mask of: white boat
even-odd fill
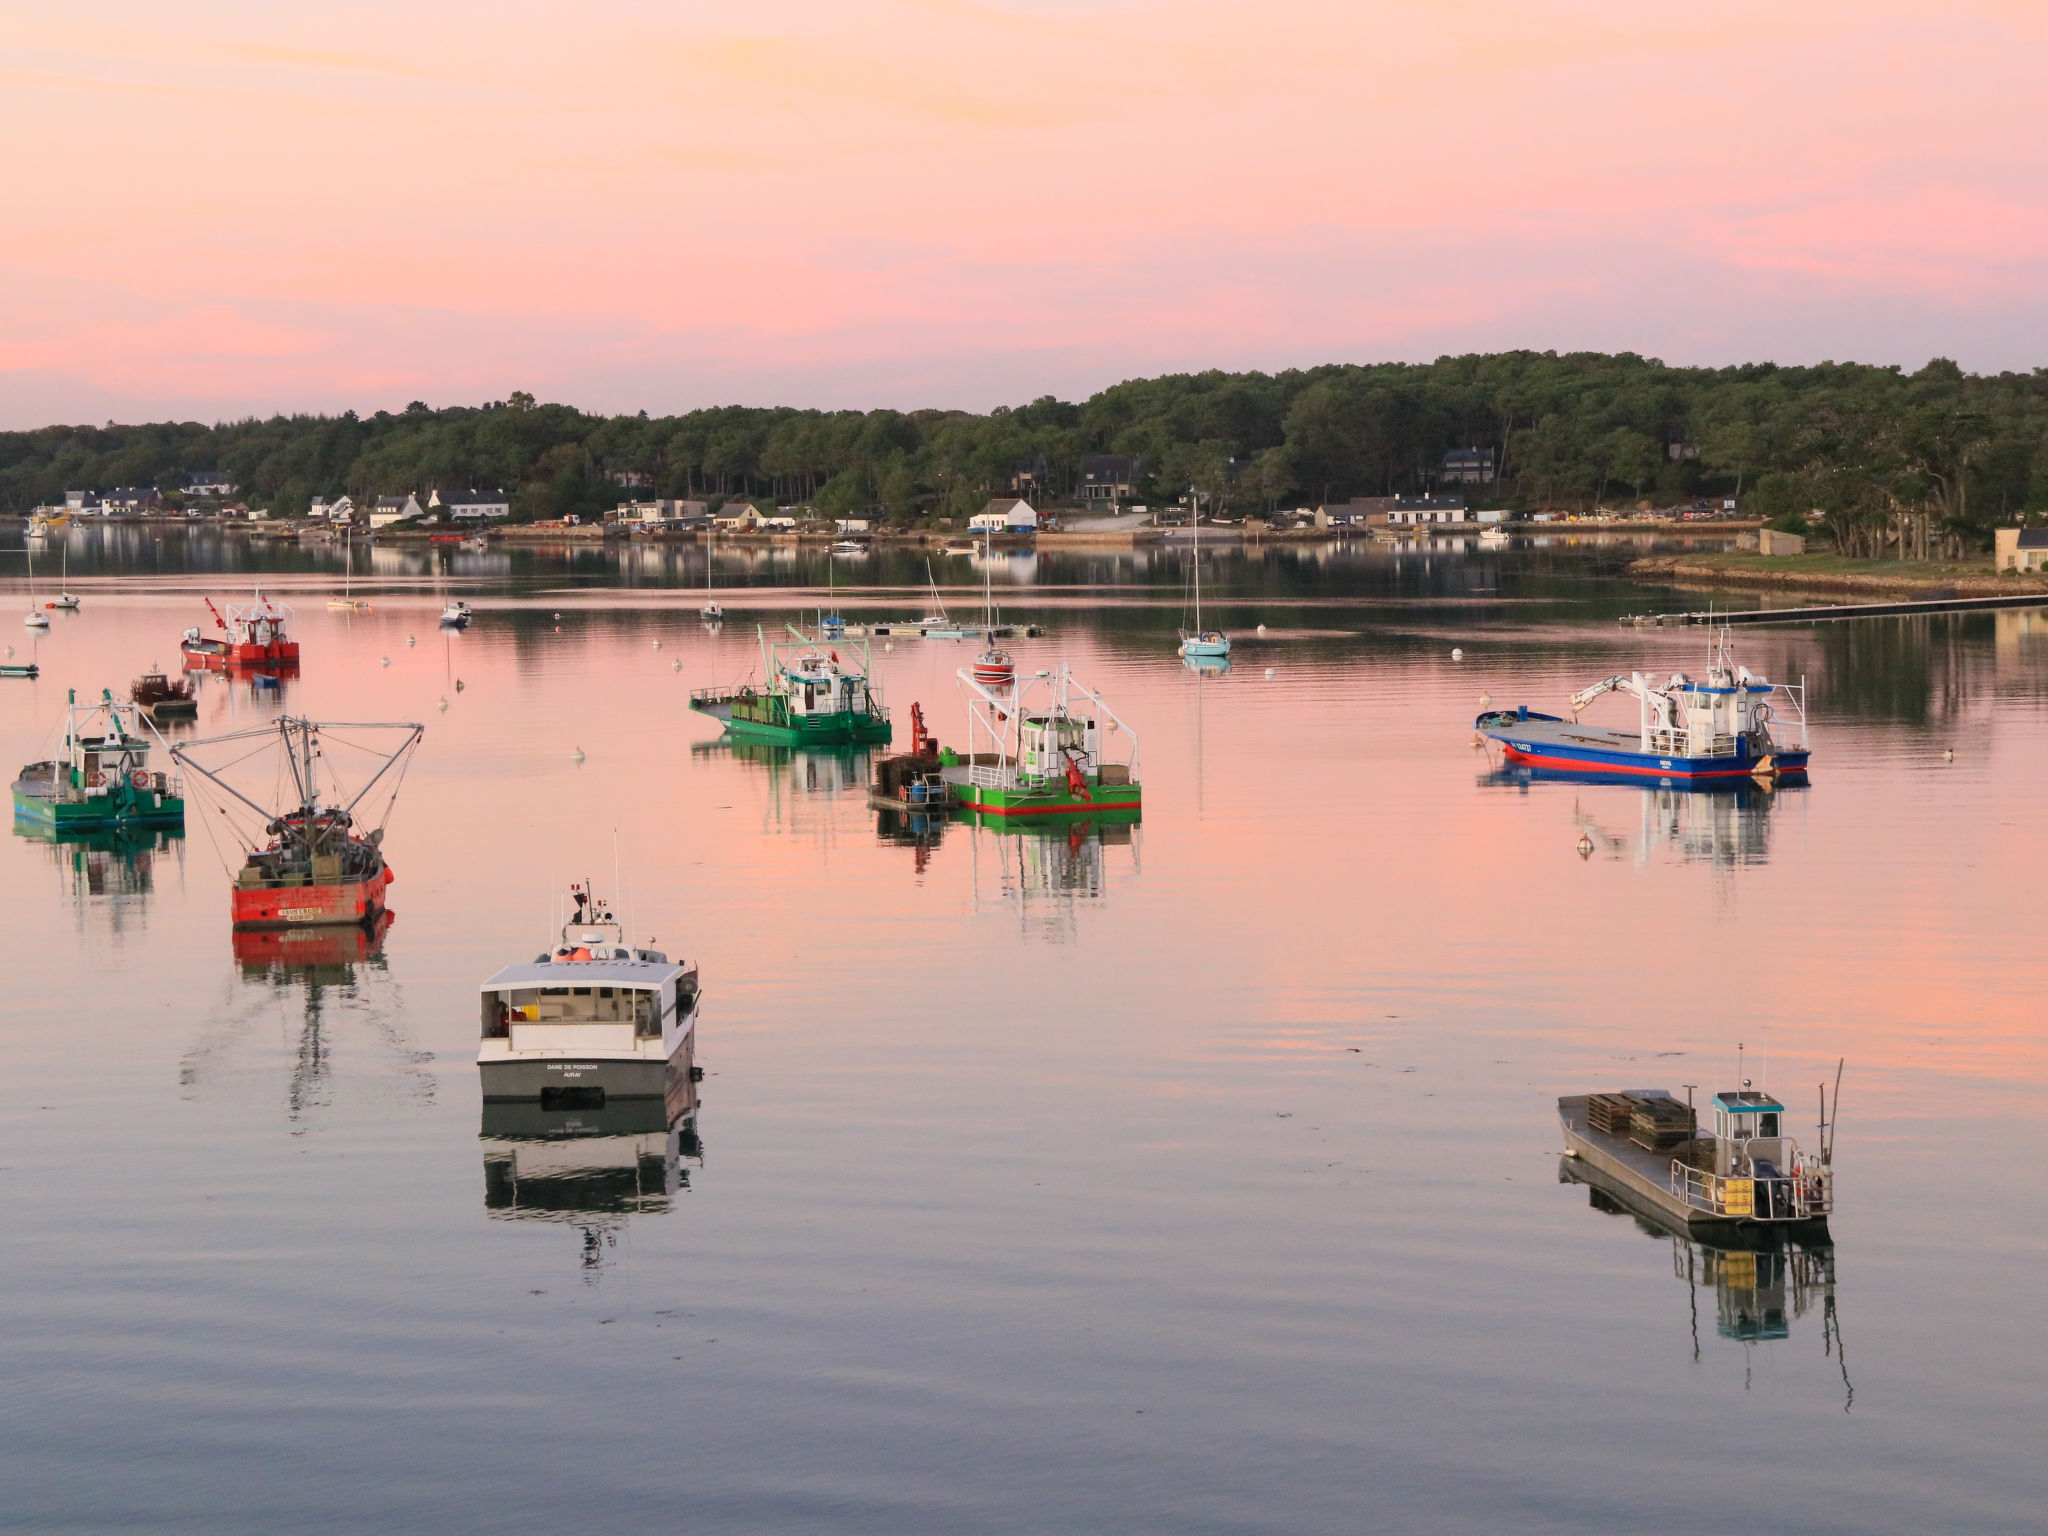
[[[368,610],[371,605],[368,599],[354,599],[352,595],[352,540],[344,538],[345,562],[344,594],[338,598],[330,597],[327,601],[327,607],[332,610],[353,611]]]
[[[1228,658],[1231,647],[1230,640],[1221,630],[1203,628],[1201,613],[1201,571],[1199,553],[1200,506],[1197,496],[1191,491],[1190,499],[1193,534],[1193,590],[1194,630],[1180,630],[1179,655],[1185,659],[1207,659]]]
[[[867,546],[857,540],[844,539],[833,542],[830,553],[837,556],[861,556],[869,552]]]
[[[446,605],[440,614],[439,622],[442,627],[457,629],[466,629],[474,615],[470,605],[463,601],[457,600]]]
[[[1479,540],[1482,544],[1491,545],[1505,545],[1511,541],[1506,531],[1497,527],[1489,527],[1480,533]]]
[[[705,602],[701,605],[699,611],[701,620],[708,625],[719,626],[724,618],[723,608],[713,597],[714,546],[708,536],[705,546],[706,566]]]
[[[627,945],[621,925],[583,882],[570,887],[575,909],[555,948],[526,963],[506,966],[481,984],[479,1067],[484,1101],[537,1101],[545,1108],[603,1108],[608,1102],[637,1099],[688,1103],[694,1078],[694,1029],[699,999],[698,971],[658,950]]]
[[[33,569],[33,546],[25,546],[25,555],[27,559],[30,607],[23,621],[25,626],[32,629],[46,630],[50,628],[50,621],[46,613],[37,601]]]
[[[951,619],[947,613],[937,588],[928,558],[927,569],[930,604],[926,615],[915,620],[889,626],[892,631],[916,630],[923,638],[961,640],[977,638],[982,631],[974,627],[961,625]]]

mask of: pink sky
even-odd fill
[[[475,402],[520,388],[597,408],[662,412],[721,402],[984,407],[1165,370],[1407,358],[1518,346],[1639,350],[1677,362],[1851,358],[1915,365],[1939,352],[1980,370],[2048,364],[2048,213],[2038,147],[2048,140],[2048,7],[1997,0],[1670,4],[1655,0],[1259,0],[773,0],[546,5],[474,0],[287,8],[227,0],[43,8],[7,0],[0,55],[11,228],[0,257],[0,422]]]

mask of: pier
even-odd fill
[[[2048,595],[2040,592],[1982,597],[1948,597],[1883,602],[1818,605],[1794,608],[1745,610],[1714,610],[1624,616],[1620,622],[1640,627],[1674,625],[1804,623],[1847,619],[1897,617],[1937,613],[1964,612],[2048,606]]]

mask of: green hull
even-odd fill
[[[1072,794],[1063,782],[1030,789],[995,789],[966,784],[957,786],[962,809],[992,823],[1034,821],[1062,818],[1087,819],[1108,824],[1137,822],[1142,816],[1142,793],[1139,784],[1090,785],[1087,800]]]
[[[887,744],[893,735],[890,723],[884,716],[851,712],[792,718],[781,700],[770,694],[754,700],[736,700],[724,708],[705,709],[693,701],[692,708],[724,720],[729,734],[735,738],[778,745],[806,747]]]
[[[16,791],[13,796],[16,816],[62,832],[88,832],[109,831],[132,827],[183,827],[185,806],[181,798],[132,795],[80,802],[56,802]]]

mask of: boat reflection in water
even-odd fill
[[[1702,1296],[1711,1292],[1713,1335],[1746,1347],[1789,1340],[1794,1324],[1817,1311],[1823,1356],[1832,1360],[1841,1377],[1845,1411],[1853,1408],[1854,1390],[1849,1377],[1836,1302],[1835,1248],[1831,1243],[1801,1241],[1774,1228],[1731,1228],[1711,1241],[1697,1239],[1637,1201],[1583,1159],[1560,1158],[1559,1182],[1585,1185],[1591,1208],[1609,1215],[1630,1217],[1643,1233],[1669,1242],[1673,1276],[1687,1284],[1693,1358],[1702,1356]]]
[[[658,1099],[612,1100],[598,1108],[552,1109],[533,1101],[490,1101],[483,1105],[481,1128],[486,1212],[492,1219],[555,1223],[580,1229],[582,1265],[595,1277],[632,1215],[667,1212],[677,1196],[691,1188],[691,1172],[702,1169],[703,1153],[696,1126],[697,1104],[695,1084],[688,1084],[678,1113]]]
[[[997,896],[1017,906],[1024,924],[1061,939],[1072,935],[1080,903],[1107,896],[1115,850],[1127,850],[1132,871],[1142,871],[1142,829],[1137,823],[1064,818],[1055,826],[963,811],[954,818],[972,830],[973,885],[977,902],[987,893],[988,868],[992,863]]]
[[[876,805],[877,842],[886,845],[913,849],[913,872],[921,877],[929,866],[932,854],[942,842],[951,817],[945,808],[927,809],[890,805]]]
[[[159,858],[167,856],[182,870],[184,845],[182,831],[174,828],[137,828],[102,832],[61,832],[46,823],[16,819],[13,833],[18,837],[45,845],[61,874],[63,888],[82,926],[88,906],[103,911],[115,935],[127,929],[130,918],[143,912],[143,899],[153,892]]]
[[[388,909],[380,909],[372,926],[355,925],[271,930],[232,930],[231,947],[246,980],[268,979],[280,985],[304,981],[312,994],[324,985],[353,983],[357,963],[372,962],[380,969],[386,964],[381,949],[395,915]]]
[[[1580,854],[1645,864],[1660,850],[1675,854],[1680,862],[1730,868],[1767,863],[1772,820],[1812,791],[1796,782],[1773,789],[1748,781],[1717,787],[1689,786],[1680,781],[1646,786],[1642,780],[1605,775],[1581,775],[1511,767],[1479,777],[1481,787],[1527,790],[1543,780],[1587,786],[1611,785],[1633,793],[1609,796],[1576,798],[1572,821],[1582,836]]]

